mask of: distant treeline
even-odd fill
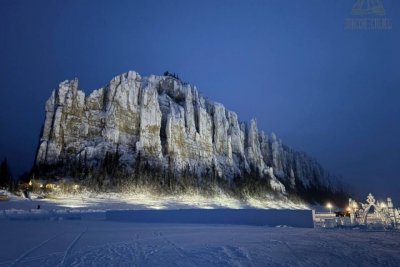
[[[15,191],[18,185],[18,179],[15,179],[12,174],[11,171],[7,158],[4,158],[0,165],[0,189],[5,189],[11,191]],[[22,175],[20,178],[21,179],[23,179]]]

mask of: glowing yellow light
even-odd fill
[[[53,184],[46,184],[45,187],[46,189],[50,189],[51,190],[55,188],[56,186]]]
[[[332,204],[328,202],[326,205],[326,208],[329,209],[329,213],[333,213],[332,212],[333,205]]]
[[[381,208],[386,208],[386,204],[385,203],[381,203],[380,207],[381,205]]]
[[[351,208],[349,207],[348,206],[346,210],[349,212],[351,211]]]
[[[32,180],[29,181],[29,186],[32,186]]]
[[[79,189],[79,185],[76,184],[72,187],[76,190]]]
[[[352,205],[353,209],[357,209],[358,207],[357,203],[355,202],[354,201]]]
[[[39,187],[42,188],[43,188],[43,184],[39,184]]]

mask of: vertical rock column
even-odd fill
[[[149,82],[146,86],[141,89],[140,108],[140,135],[139,140],[136,145],[138,151],[142,151],[144,156],[147,156],[151,158],[162,158],[162,150],[160,136],[161,120],[161,116],[162,116],[158,101],[158,94],[156,88]]]
[[[39,149],[36,160],[39,163],[54,164],[58,162],[61,153],[64,148],[65,143],[71,143],[79,139],[80,135],[80,127],[84,106],[85,96],[83,92],[77,90],[78,86],[78,81],[76,78],[75,80],[62,82],[57,90],[53,91],[52,95],[46,103],[46,117],[42,137],[40,141]]]
[[[254,168],[259,171],[259,172],[262,177],[265,166],[261,151],[261,147],[260,146],[258,130],[256,120],[252,119],[250,123],[250,126],[248,132],[248,136],[247,145],[248,143],[247,152],[247,158],[250,165]]]

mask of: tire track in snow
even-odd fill
[[[86,227],[85,230],[80,233],[72,242],[68,247],[60,264],[61,267],[65,266],[66,261],[70,254],[72,250],[75,245],[80,239],[83,235],[88,229],[88,227]]]
[[[10,266],[15,266],[19,263],[30,254],[36,250],[40,248],[49,242],[64,234],[65,233],[60,233],[50,238],[35,246],[29,249],[20,255]]]
[[[176,253],[182,258],[188,261],[188,264],[190,264],[190,266],[196,266],[195,262],[193,262],[192,255],[176,244],[166,237],[164,236],[162,232],[153,232],[153,236],[154,235],[168,245],[173,248]]]
[[[233,246],[222,246],[222,250],[225,255],[227,256],[228,260],[228,264],[232,266],[253,266],[252,260],[251,259],[248,254],[248,252],[244,250],[239,247]]]
[[[77,253],[76,253],[67,260],[68,266],[140,266],[147,265],[147,255],[145,255],[144,251],[141,246],[138,235],[134,236],[128,241],[118,242],[106,244],[105,245],[92,248],[88,248],[81,250]]]
[[[131,239],[133,239],[133,243],[131,247],[133,250],[132,256],[134,257],[134,265],[137,266],[135,265],[139,266],[140,264],[144,264],[147,260],[147,255],[145,255],[145,254],[140,243],[139,234],[135,234],[134,238]]]
[[[174,249],[180,257],[186,257],[185,252],[182,248],[178,246],[174,243],[164,236],[162,232],[158,232],[158,237],[162,239],[163,241]]]

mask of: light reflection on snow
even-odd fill
[[[103,193],[97,194],[88,192],[84,192],[79,194],[60,194],[56,197],[51,199],[43,199],[39,200],[51,205],[74,209],[89,209],[93,208],[98,209],[185,209],[189,208],[212,209],[224,208],[237,209],[249,208],[270,209],[308,209],[307,205],[300,203],[294,203],[288,200],[262,199],[247,198],[245,203],[223,194],[216,196],[206,196],[194,194],[181,195],[177,196],[160,196],[145,192],[135,193]]]

